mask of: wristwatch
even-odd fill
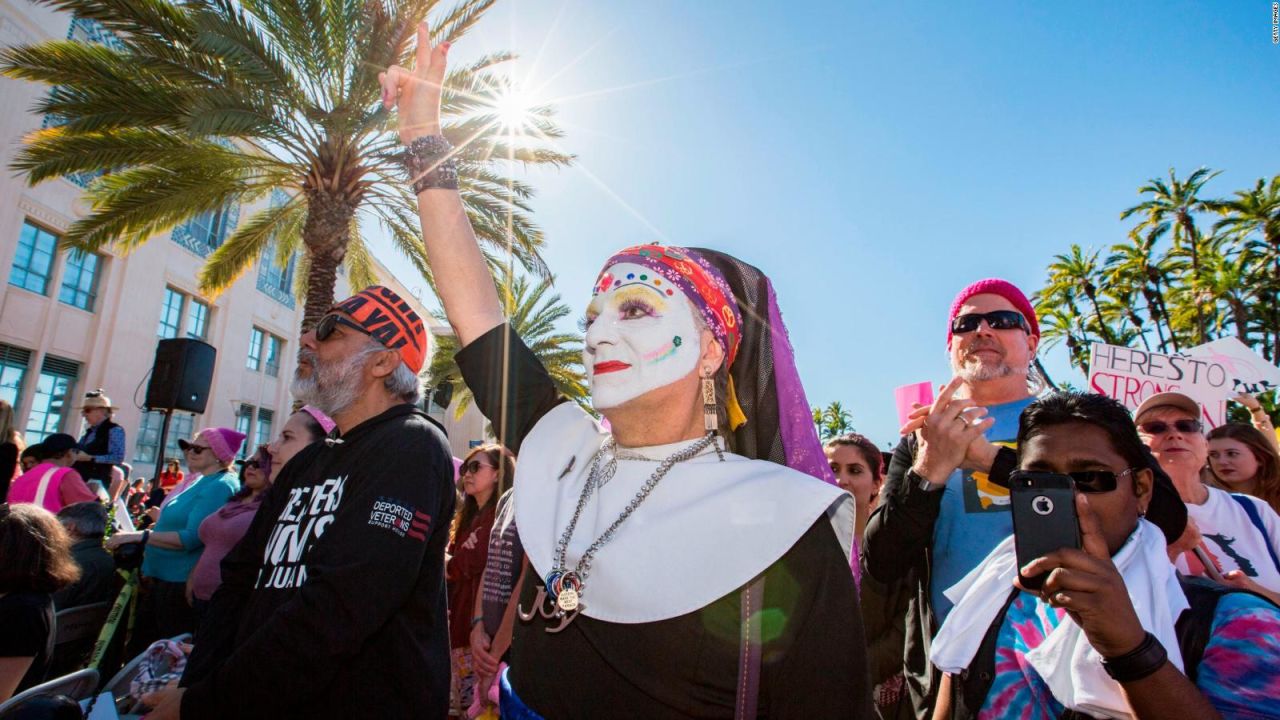
[[[914,484],[919,490],[927,492],[936,492],[945,489],[945,482],[941,484],[937,484],[918,474],[912,468],[907,471],[906,479],[910,483]]]

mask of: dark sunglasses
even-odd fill
[[[1020,313],[1010,310],[1001,310],[985,313],[970,313],[959,315],[952,321],[951,329],[953,334],[962,334],[976,331],[984,319],[992,330],[999,330],[1022,329],[1030,333],[1029,327],[1025,319]]]
[[[1138,427],[1143,432],[1150,435],[1161,435],[1169,432],[1171,427],[1181,434],[1200,434],[1203,430],[1203,425],[1199,420],[1181,419],[1170,423],[1163,421],[1152,421],[1140,424]]]
[[[314,329],[315,336],[318,341],[325,341],[331,336],[338,325],[344,326],[366,335],[370,335],[369,331],[358,324],[339,315],[335,314],[328,314],[321,319],[317,324]]]
[[[199,455],[206,451],[212,449],[207,446],[199,446],[181,439],[178,444],[180,448],[183,452],[188,452],[194,455]]]
[[[460,467],[460,474],[473,474],[478,472],[482,468],[496,469],[494,466],[486,463],[482,463],[478,460],[474,459],[462,464]]]
[[[1066,473],[1074,482],[1076,489],[1081,492],[1091,494],[1113,492],[1117,487],[1118,478],[1124,475],[1131,474],[1135,471],[1131,468],[1118,473],[1100,470],[1079,471]]]

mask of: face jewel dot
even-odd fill
[[[635,274],[634,273],[630,273],[625,277],[629,280],[631,280],[635,278]]]
[[[669,289],[665,293],[669,296],[673,296],[674,292],[673,290]]]
[[[639,280],[644,281],[648,280],[648,276],[645,274],[641,274]]]
[[[660,286],[662,283],[661,279],[655,277],[654,282],[655,286]]]
[[[621,282],[622,281],[614,281],[613,286],[616,287],[620,286]]]

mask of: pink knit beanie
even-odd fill
[[[952,337],[951,324],[966,301],[973,296],[981,294],[995,294],[1008,300],[1024,317],[1030,327],[1032,335],[1039,336],[1040,332],[1037,316],[1033,307],[1023,292],[1010,282],[997,278],[987,278],[972,283],[957,294],[951,306],[947,323],[947,341],[949,346]]]
[[[214,455],[223,463],[227,463],[233,460],[238,452],[246,436],[234,430],[227,428],[214,427],[204,429],[196,435],[205,439]]]

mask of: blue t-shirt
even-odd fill
[[[142,575],[169,582],[184,582],[198,561],[204,546],[198,535],[199,526],[204,519],[224,505],[239,488],[239,480],[228,470],[201,477],[164,506],[152,532],[177,532],[185,549],[178,550],[149,545],[145,550],[142,571]]]
[[[1265,601],[1246,593],[1230,593],[1222,597],[1217,604],[1209,640],[1198,668],[1196,686],[1224,718],[1241,720],[1280,717],[1280,611]],[[1066,709],[1051,693],[1047,685],[1026,659],[1026,655],[1040,645],[1059,624],[1068,620],[1065,610],[1050,607],[1037,597],[1023,592],[1012,602],[999,632],[995,662],[995,678],[978,716],[979,720],[1026,720],[1057,719]]]
[[[984,472],[957,470],[948,478],[943,494],[940,513],[936,522],[932,547],[931,601],[939,627],[954,605],[942,594],[984,560],[991,550],[1013,532],[1008,489],[991,483]],[[1035,398],[1029,397],[1018,401],[988,407],[989,415],[995,422],[985,435],[989,441],[1014,447],[1020,414]]]

